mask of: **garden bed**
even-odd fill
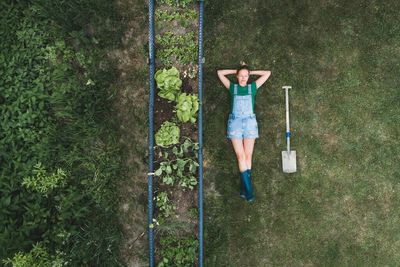
[[[156,69],[155,79],[157,87],[154,104],[154,125],[155,129],[154,166],[155,170],[154,189],[154,204],[155,208],[152,227],[155,233],[155,256],[156,266],[196,266],[198,244],[197,235],[197,177],[199,163],[197,159],[198,145],[197,113],[199,105],[197,94],[197,57],[198,45],[197,41],[198,23],[198,11],[196,1],[190,0],[157,0],[155,11],[155,33]]]

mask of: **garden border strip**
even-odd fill
[[[202,72],[203,56],[203,22],[204,4],[204,0],[199,0],[199,24],[198,47],[198,98],[199,102],[198,119],[198,141],[199,145],[198,156],[199,169],[198,176],[198,208],[199,212],[198,219],[199,220],[198,231],[199,250],[198,255],[198,266],[203,267],[203,166],[202,143],[202,105],[203,103],[202,88],[203,70]]]
[[[154,77],[155,69],[154,46],[154,0],[149,0],[149,62],[148,60],[149,66],[149,108],[148,140],[149,150],[149,162],[148,185],[148,224],[147,226],[148,230],[149,252],[149,266],[154,267],[154,234],[152,226],[153,220],[153,184],[154,166],[153,162],[154,146],[154,92],[155,82]]]

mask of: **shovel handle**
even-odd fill
[[[287,148],[287,152],[290,153],[290,140],[291,134],[290,130],[289,113],[289,89],[293,89],[292,88],[291,86],[282,86],[282,90],[283,88],[285,91],[285,98],[286,106],[285,104],[286,112],[286,134]]]

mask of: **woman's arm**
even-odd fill
[[[220,80],[227,89],[229,89],[230,84],[230,80],[225,76],[231,74],[236,74],[236,70],[217,70],[217,73]]]
[[[260,77],[255,81],[256,83],[256,88],[258,89],[260,87],[267,81],[271,74],[271,71],[261,70],[258,70],[254,71],[250,71],[250,75],[260,75]]]

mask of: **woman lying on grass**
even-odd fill
[[[238,162],[241,180],[240,196],[248,201],[254,201],[254,196],[251,181],[251,165],[255,139],[259,137],[256,117],[254,113],[254,102],[257,89],[264,84],[271,75],[271,71],[261,70],[251,72],[248,66],[242,65],[238,70],[217,70],[218,76],[225,87],[229,90],[231,97],[231,110],[228,121],[227,132],[227,138],[231,139]],[[236,73],[237,83],[233,83],[225,76]],[[248,84],[249,75],[259,75],[260,77],[255,81]]]

